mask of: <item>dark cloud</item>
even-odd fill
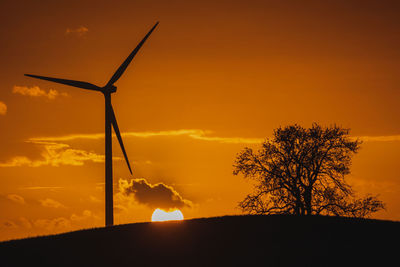
[[[129,182],[123,179],[120,179],[119,184],[120,189],[122,193],[129,196],[133,196],[137,202],[147,205],[152,208],[172,209],[175,208],[191,207],[192,205],[191,201],[184,199],[174,188],[163,183],[152,184],[148,183],[145,179],[133,179]]]

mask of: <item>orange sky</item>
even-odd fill
[[[118,145],[114,139],[115,223],[149,221],[154,207],[145,200],[139,202],[125,191],[132,179],[144,178],[148,187],[161,183],[183,201],[181,210],[186,218],[240,213],[236,206],[253,187],[241,177],[232,175],[232,166],[236,153],[246,146],[255,147],[277,127],[296,122],[308,128],[313,121],[327,126],[334,123],[352,129],[351,134],[365,140],[360,151],[354,158],[352,172],[348,180],[361,195],[367,193],[379,194],[388,209],[375,214],[375,218],[400,220],[400,184],[398,170],[400,155],[400,21],[399,17],[400,5],[397,1],[65,1],[11,1],[0,1],[1,84],[0,97],[0,240],[104,225],[104,115],[104,102],[101,94],[23,77],[25,73],[87,81],[102,86],[156,21],[161,22],[117,84],[119,90],[113,96],[113,105],[135,175],[130,176]]]

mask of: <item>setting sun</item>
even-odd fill
[[[158,208],[153,212],[151,221],[155,222],[156,221],[166,221],[179,220],[183,220],[184,218],[182,213],[180,210],[176,210],[169,212],[167,212]]]

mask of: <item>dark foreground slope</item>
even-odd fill
[[[328,217],[262,216],[228,216],[224,217],[188,220],[180,222],[142,223],[79,231],[53,236],[34,238],[0,243],[0,266],[202,266],[250,266],[254,265],[273,266],[400,266],[400,222],[355,219]]]

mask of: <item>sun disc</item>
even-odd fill
[[[157,208],[153,213],[152,216],[151,221],[156,222],[164,221],[183,220],[184,218],[182,213],[180,210],[176,210],[168,212],[165,211]]]

